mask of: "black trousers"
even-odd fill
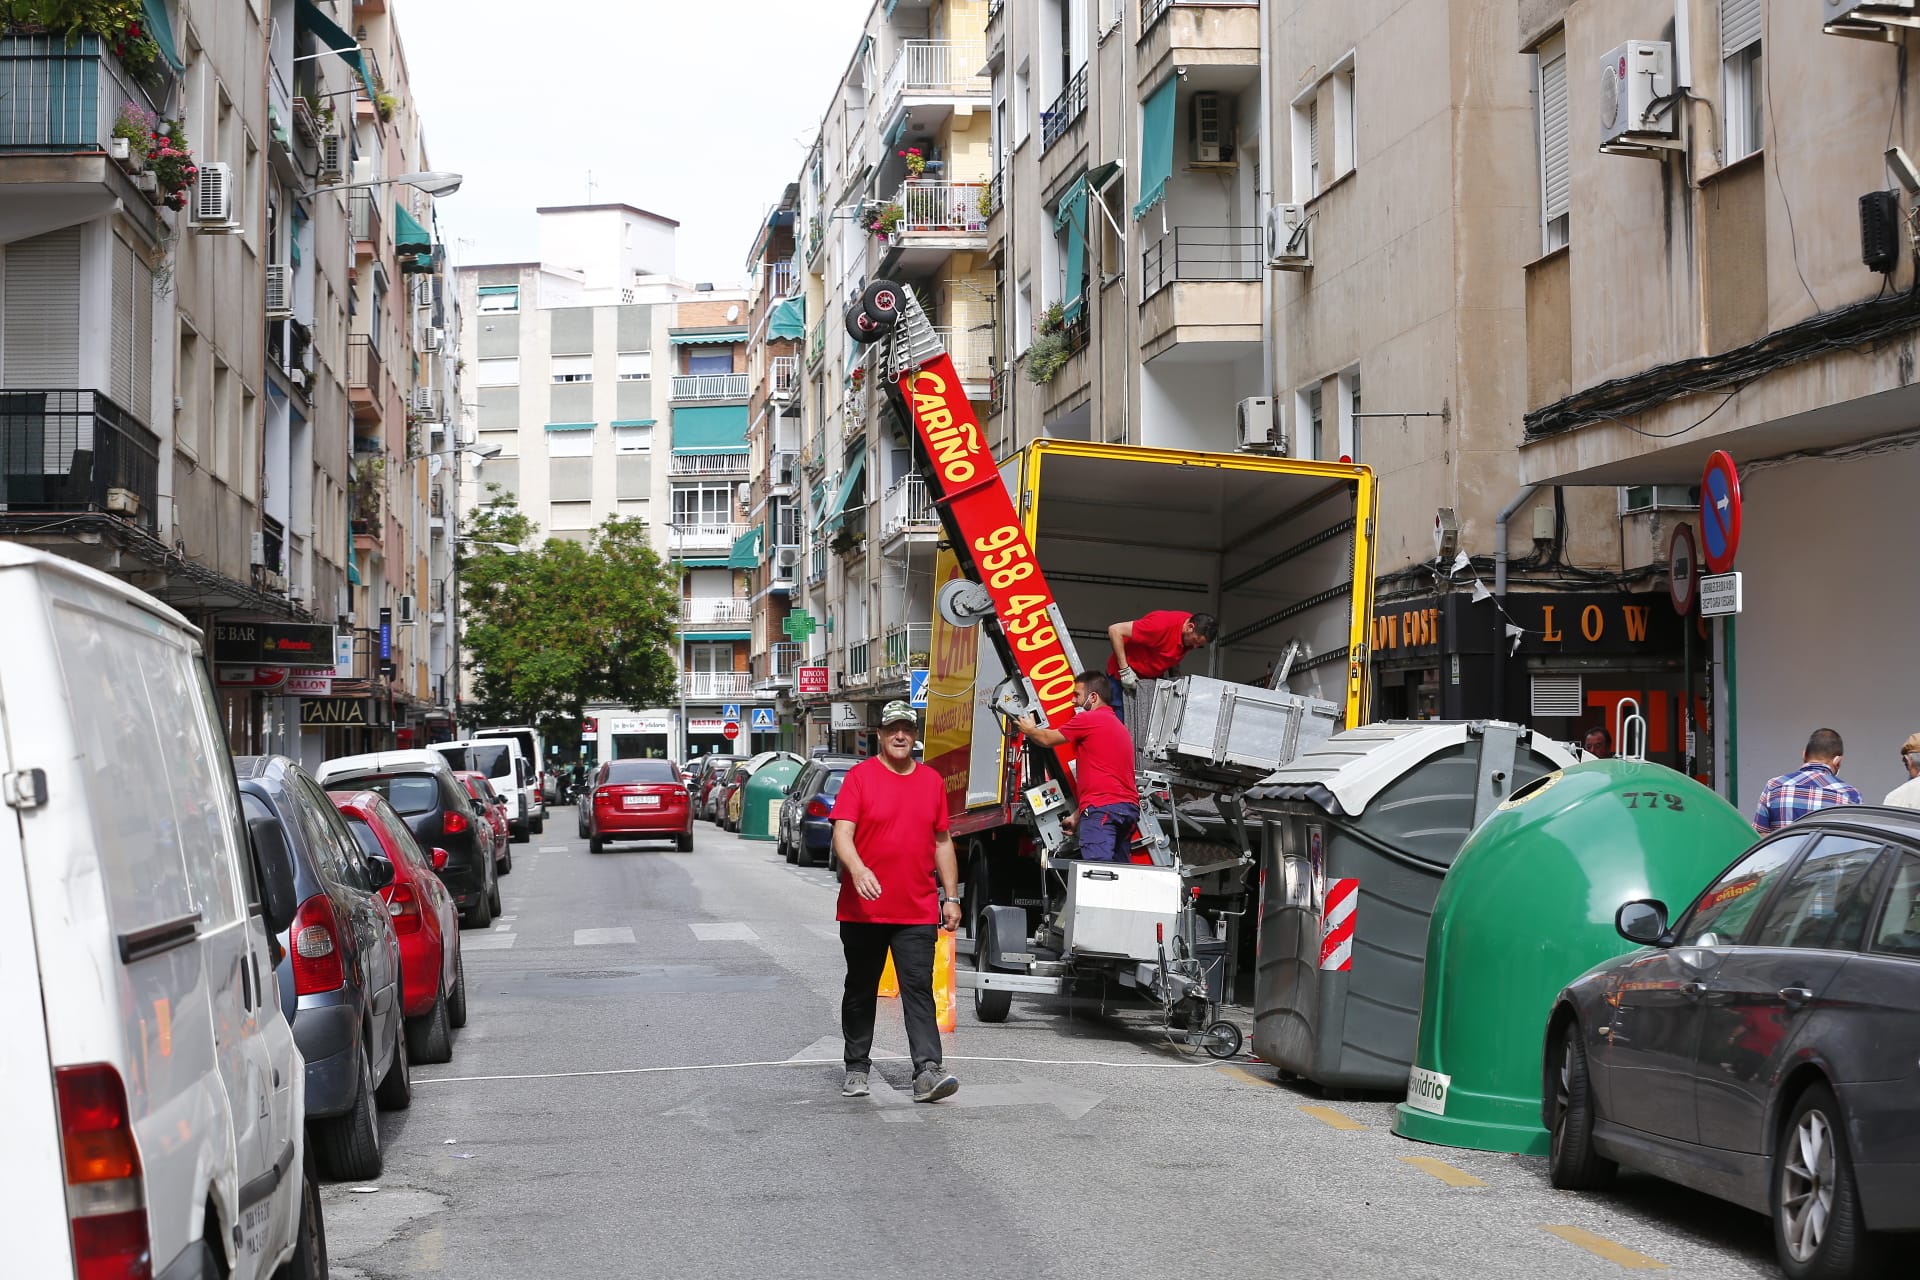
[[[879,985],[890,949],[900,987],[900,997],[915,1074],[942,1063],[942,1053],[933,990],[934,951],[938,926],[842,922],[839,929],[848,968],[841,1011],[846,1071],[869,1071]]]

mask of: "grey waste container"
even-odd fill
[[[1518,787],[1575,761],[1569,748],[1519,726],[1497,722],[1382,722],[1334,734],[1247,793],[1248,810],[1264,825],[1253,1050],[1260,1059],[1329,1087],[1402,1091],[1413,1056],[1419,1019],[1428,921],[1443,878],[1469,833]]]

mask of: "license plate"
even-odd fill
[[[661,802],[660,797],[653,795],[643,795],[639,796],[623,796],[623,806],[627,808],[658,808]]]

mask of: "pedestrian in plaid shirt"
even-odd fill
[[[1858,805],[1864,802],[1857,789],[1837,777],[1842,760],[1843,743],[1837,731],[1821,727],[1810,736],[1800,769],[1772,778],[1763,788],[1753,819],[1757,832],[1764,834],[1789,824],[1819,809],[1839,805]]]

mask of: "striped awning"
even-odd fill
[[[685,332],[670,332],[670,342],[675,345],[730,344],[746,341],[748,334],[744,328]]]

